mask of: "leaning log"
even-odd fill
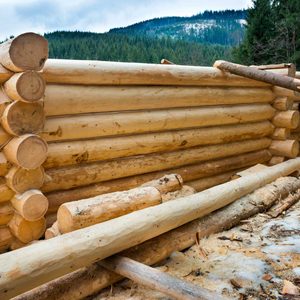
[[[120,135],[172,130],[207,126],[237,124],[250,122],[254,122],[271,119],[275,115],[275,110],[268,104],[253,104],[249,105],[241,105],[214,107],[190,108],[136,112],[108,113],[102,114],[75,115],[71,116],[47,118],[41,135],[47,142],[54,141],[71,140]]]
[[[142,63],[127,63],[99,61],[77,60],[48,59],[43,70],[43,75],[47,82],[54,83],[93,85],[145,85],[149,86],[166,85],[205,86],[249,86],[253,87],[264,86],[269,86],[264,83],[233,75],[224,73],[216,68],[191,66],[173,65],[146,64]]]
[[[137,283],[161,292],[172,297],[172,299],[187,300],[200,300],[198,299],[208,300],[212,299],[219,300],[225,299],[218,294],[173,276],[154,268],[152,268],[143,264],[126,257],[115,256],[99,262],[102,266],[111,271],[126,277]]]
[[[69,114],[92,113],[134,110],[159,109],[205,106],[230,105],[256,103],[270,103],[275,97],[270,88],[241,87],[198,87],[168,86],[164,87],[150,86],[126,86],[122,87],[112,86],[95,86],[47,84],[44,102],[45,112],[47,116],[53,116]]]
[[[43,283],[73,271],[97,260],[103,259],[116,253],[136,245],[191,221],[204,216],[215,210],[223,207],[282,176],[289,174],[300,168],[300,157],[263,170],[251,175],[239,178],[229,183],[217,186],[200,193],[168,202],[123,216],[109,221],[76,231],[17,250],[12,253],[6,253],[0,256],[1,271],[2,275],[0,279],[0,293],[3,299],[8,299]],[[11,272],[17,268],[19,272]],[[24,256],[28,259],[23,260]]]
[[[48,145],[48,152],[47,159],[43,165],[46,169],[79,164],[123,157],[160,152],[172,151],[205,145],[219,144],[260,138],[271,135],[274,129],[273,125],[267,121],[262,122],[236,125],[229,125],[220,127],[200,128],[176,131],[172,131],[157,133],[151,133],[131,136],[111,137],[97,139],[74,141],[52,143]],[[279,136],[278,130],[276,130],[277,135]]]
[[[214,63],[214,67],[218,68],[221,70],[229,72],[236,75],[242,76],[247,78],[264,82],[270,84],[296,91],[300,91],[300,80],[292,78],[293,77],[284,76],[275,73],[257,69],[255,68],[237,64],[225,61],[219,60]]]
[[[0,45],[0,62],[3,66],[9,70],[16,72],[21,72],[25,70],[31,70],[40,71],[43,67],[48,57],[48,44],[47,40],[43,37],[37,34],[33,33],[25,33],[20,35],[15,38],[9,40]]]
[[[145,156],[140,156],[124,158],[113,160],[93,163],[47,170],[46,175],[48,175],[47,179],[42,187],[42,191],[47,192],[58,190],[64,190],[103,181],[141,174],[173,168],[205,161],[213,159],[222,158],[230,156],[268,148],[272,141],[266,137],[261,139],[244,141],[225,144],[199,147],[171,152],[152,154]]]

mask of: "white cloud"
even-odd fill
[[[40,33],[48,32],[56,30],[76,30],[102,32],[108,31],[110,28],[126,26],[140,21],[156,17],[169,16],[189,16],[205,10],[242,9],[250,6],[252,0],[215,0],[211,1],[203,0],[127,0],[122,1],[118,0],[12,0],[0,0],[0,5],[6,9],[0,9],[0,22],[1,26],[0,37],[1,40],[11,35],[16,35],[28,31],[32,31]]]

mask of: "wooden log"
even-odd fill
[[[12,234],[19,240],[23,243],[28,243],[34,240],[39,240],[37,239],[41,238],[45,231],[46,227],[46,223],[45,218],[42,218],[38,220],[34,221],[29,221],[25,219],[20,215],[16,212],[13,217],[8,224]]]
[[[4,145],[12,138],[11,135],[6,132],[2,127],[1,125],[0,128],[0,146],[2,149]]]
[[[60,205],[66,202],[73,201],[113,192],[131,189],[136,187],[150,180],[157,179],[166,174],[179,174],[183,178],[184,182],[200,178],[205,178],[217,174],[232,170],[266,162],[270,160],[271,156],[267,150],[263,150],[254,152],[238,155],[227,158],[177,168],[133,176],[99,183],[74,189],[49,193],[47,196],[49,203],[49,212],[56,212]]]
[[[197,300],[201,299],[206,300],[213,299],[220,300],[225,298],[216,293],[203,288],[183,280],[151,267],[145,265],[129,258],[120,256],[115,256],[99,262],[101,265],[107,269],[120,275],[127,277],[137,283],[152,289],[160,291],[167,295],[172,297],[172,299],[187,300]]]
[[[300,104],[299,102],[294,102],[292,108],[292,110],[298,110],[299,112],[300,109],[299,103]]]
[[[272,139],[277,140],[284,140],[289,139],[290,135],[290,129],[284,128],[276,128],[273,133],[272,135]]]
[[[46,229],[45,234],[45,238],[46,240],[49,239],[53,238],[60,235],[61,234],[59,230],[57,221],[55,222],[54,222],[52,226]]]
[[[169,86],[164,87],[152,86],[95,86],[51,84],[47,84],[44,102],[45,112],[47,116],[53,116],[71,114],[90,113],[133,110],[160,109],[186,107],[229,105],[255,103],[268,103],[272,102],[275,96],[270,88],[240,87],[199,87]]]
[[[48,192],[58,190],[63,190],[86,185],[98,182],[105,181],[135,175],[179,167],[185,165],[194,164],[198,162],[230,156],[268,148],[271,143],[270,139],[266,138],[261,139],[237,142],[219,145],[206,146],[171,152],[166,153],[150,154],[146,156],[141,156],[125,158],[109,161],[100,162],[77,166],[66,167],[57,169],[50,169],[46,172],[48,177],[41,191]]]
[[[0,294],[3,299],[8,299],[41,284],[87,265],[95,261],[100,260],[141,243],[152,238],[212,212],[223,207],[282,176],[292,173],[300,168],[300,158],[296,158],[258,172],[212,188],[197,194],[167,202],[160,205],[148,208],[117,218],[76,231],[17,250],[12,253],[6,253],[0,256],[0,262],[2,275],[0,279]],[[12,272],[17,268],[18,272]]]
[[[30,221],[36,221],[40,219],[44,216],[47,211],[48,207],[48,200],[40,191],[35,189],[31,189],[21,194],[18,194],[14,196],[11,200],[12,205],[14,208],[25,220]]]
[[[292,90],[290,90],[276,86],[273,86],[272,89],[273,93],[278,97],[287,97],[295,101],[300,99],[298,93]]]
[[[39,71],[43,68],[44,64],[48,57],[48,44],[47,40],[43,37],[37,34],[33,33],[25,33],[20,35],[1,44],[0,49],[0,62],[3,66],[9,70],[16,72],[21,72],[25,70],[32,70]]]
[[[27,169],[35,169],[41,166],[46,159],[47,155],[47,145],[45,141],[37,135],[31,134],[26,134],[19,137],[13,138],[4,148],[4,153],[7,159],[8,160],[18,166]]]
[[[269,72],[246,66],[232,63],[225,61],[219,60],[214,63],[214,67],[218,68],[221,70],[229,72],[233,74],[260,81],[270,84],[296,91],[300,91],[300,80],[274,73],[275,72]]]
[[[4,178],[1,178],[0,183],[0,203],[9,201],[14,195],[15,194],[7,185]]]
[[[45,218],[46,218],[46,228],[50,228],[57,220],[57,214],[56,212],[54,213],[47,214]]]
[[[24,71],[26,72],[18,73],[14,74],[9,80],[4,83],[4,90],[10,99],[15,100],[31,103],[38,101],[42,99],[45,93],[46,84],[44,79],[38,72],[34,71]]]
[[[145,264],[152,265],[164,260],[175,251],[181,251],[190,247],[201,239],[215,233],[224,231],[240,223],[241,220],[246,219],[260,212],[265,212],[279,198],[283,198],[300,187],[300,181],[292,177],[286,177],[280,178],[271,184],[267,185],[251,194],[241,198],[225,207],[202,218],[193,221],[134,247],[124,251],[121,254],[132,258]],[[122,279],[122,277],[113,272],[106,270],[97,262],[88,266],[38,287],[24,294],[17,296],[15,300],[28,300],[35,299],[39,300],[58,299],[72,300],[81,299],[90,295],[97,293],[102,289],[108,287]]]
[[[5,68],[0,64],[0,82],[1,84],[7,81],[14,73]]]
[[[37,189],[41,188],[44,182],[45,177],[45,173],[43,168],[41,167],[34,169],[27,170],[20,167],[14,166],[9,170],[9,171],[7,175],[6,176],[6,183],[14,192],[18,193],[22,193],[30,189]]]
[[[256,105],[242,105],[202,108],[189,108],[153,111],[98,114],[81,115],[77,115],[66,117],[55,117],[46,119],[45,127],[41,136],[47,141],[55,141],[83,139],[116,135],[134,134],[158,131],[163,131],[196,127],[204,127],[208,126],[236,124],[266,120],[270,119],[274,116],[275,110],[268,104],[258,104]]]
[[[273,107],[278,110],[283,111],[292,110],[293,108],[293,100],[291,98],[287,97],[276,97],[273,103]]]
[[[291,77],[295,77],[296,75],[296,68],[295,64],[291,63],[286,63],[282,64],[272,64],[266,65],[252,66],[250,67],[255,67],[261,70],[264,70],[277,73],[283,75]]]
[[[285,161],[285,157],[283,156],[273,156],[269,162],[268,165],[271,166],[281,163]]]
[[[43,75],[46,81],[50,83],[55,83],[93,85],[174,85],[197,86],[269,86],[264,83],[225,73],[216,68],[208,67],[200,67],[176,65],[147,64],[141,63],[126,63],[99,61],[77,60],[48,59],[43,70]]]
[[[240,168],[236,170],[235,170],[209,177],[205,178],[202,178],[191,181],[186,182],[187,185],[192,187],[193,188],[198,192],[200,192],[212,187],[229,181],[233,179],[235,174],[242,169],[240,169]]]
[[[129,213],[138,210],[148,207],[160,204],[163,202],[162,193],[165,193],[180,189],[182,186],[182,178],[178,175],[172,174],[153,181],[148,182],[143,186],[125,191],[119,192],[111,193],[77,201],[65,203],[59,209],[57,214],[58,228],[61,233],[65,233],[106,221]]]
[[[12,219],[14,212],[12,205],[11,206],[10,202],[5,202],[0,204],[0,226],[3,225],[5,225]]]
[[[261,138],[272,134],[274,130],[273,126],[268,120],[263,122],[242,124],[238,125],[229,125],[220,127],[200,128],[176,131],[171,131],[159,133],[153,133],[130,136],[112,137],[88,140],[73,141],[52,143],[48,145],[48,154],[47,159],[43,165],[46,169],[97,161],[150,153],[171,151],[190,148],[196,146],[220,144],[251,139]]]
[[[0,253],[5,251],[8,250],[13,239],[13,237],[8,227],[6,226],[2,226],[4,227],[0,227]]]
[[[29,133],[38,133],[43,129],[45,121],[44,109],[42,103],[26,103],[19,101],[15,101],[7,106],[4,111],[1,120],[2,125],[5,130],[12,135],[17,136]]]
[[[291,140],[279,141],[273,140],[270,146],[269,150],[271,153],[272,154],[278,156],[285,156],[283,157],[293,158],[297,156],[299,152],[299,142],[296,140]]]
[[[295,111],[289,110],[291,111],[285,111],[277,112],[273,118],[272,121],[273,122],[274,126],[279,127],[285,127],[283,128],[293,129],[297,127],[299,123],[299,111]]]
[[[148,207],[160,204],[162,203],[161,193],[154,187],[140,187],[126,191],[111,193],[77,201],[65,203],[58,210],[57,216],[58,228],[61,233],[66,233],[93,225],[99,223]]]
[[[172,63],[172,62],[168,60],[163,58],[164,59],[161,59],[160,63],[163,64],[164,64],[171,65],[169,64],[173,65],[175,63]]]

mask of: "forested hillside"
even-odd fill
[[[84,59],[134,62],[159,63],[162,58],[166,58],[178,64],[201,65],[211,65],[218,58],[231,59],[231,48],[227,46],[217,45],[203,45],[198,43],[179,40],[174,40],[170,38],[153,38],[151,37],[112,33],[100,34],[84,32],[56,32],[45,35],[49,42],[51,58]]]

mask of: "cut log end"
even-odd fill
[[[9,59],[1,60],[2,65],[10,70],[17,72],[27,70],[31,70],[40,71],[43,67],[48,57],[48,44],[47,40],[43,37],[37,34],[33,33],[24,33],[15,38],[11,41],[6,42],[10,43],[9,52]]]
[[[18,212],[22,217],[28,221],[36,221],[40,219],[44,216],[47,211],[48,207],[48,201],[46,197],[38,190],[29,190],[22,194],[16,195],[11,201],[11,202],[13,206]]]
[[[42,103],[26,103],[19,101],[15,101],[7,106],[3,113],[2,120],[2,125],[5,130],[12,135],[19,136],[23,134],[32,133],[39,133],[43,129],[45,121],[44,109]]]
[[[282,156],[290,158],[296,158],[299,152],[299,142],[295,140],[291,140],[279,141],[274,140],[274,142],[273,140],[269,149],[271,153],[272,154],[278,156]]]
[[[60,206],[57,213],[57,224],[59,232],[63,233],[67,233],[78,229],[80,229],[75,226],[73,216],[69,209],[64,204]],[[80,214],[80,212],[77,213]]]
[[[47,145],[45,141],[37,135],[28,134],[20,137],[17,137],[11,140],[4,148],[4,152],[8,160],[16,165],[26,169],[35,169],[41,166],[46,159],[47,155]]]

